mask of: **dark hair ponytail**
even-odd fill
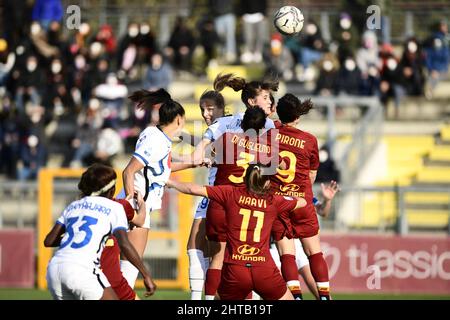
[[[178,115],[183,116],[185,115],[185,111],[183,107],[177,102],[173,100],[168,92],[164,89],[161,88],[155,91],[150,91],[142,89],[133,93],[128,98],[137,104],[137,108],[145,110],[152,110],[156,105],[161,104],[159,111],[159,125],[163,126],[168,124],[172,122]]]
[[[248,99],[254,99],[258,95],[261,90],[273,91],[277,91],[280,83],[276,80],[271,80],[255,81],[247,82],[243,77],[237,77],[232,74],[219,74],[214,81],[214,89],[220,92],[227,86],[231,88],[236,92],[242,90],[241,97],[242,102],[249,108]]]
[[[270,175],[263,175],[263,171],[267,166],[258,163],[256,164],[250,164],[246,172],[245,179],[245,183],[248,191],[255,194],[260,196],[267,195],[271,188],[270,183],[268,185],[266,181],[270,181]]]

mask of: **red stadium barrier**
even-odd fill
[[[30,288],[35,286],[35,261],[34,257],[35,237],[35,232],[31,229],[8,229],[4,230],[0,230],[0,287],[13,287]]]
[[[410,236],[356,235],[341,235],[321,234],[321,240],[322,248],[329,267],[332,290],[336,292],[383,293],[415,293],[450,294],[450,237],[446,236],[441,237],[433,236]]]

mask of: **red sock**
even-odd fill
[[[221,269],[208,269],[206,273],[205,286],[205,295],[207,295],[214,296],[216,293],[220,283],[221,277]]]
[[[321,300],[329,300],[330,298],[329,278],[328,271],[328,267],[326,262],[323,256],[322,252],[320,252],[315,254],[308,257],[310,265],[311,272],[316,282]]]
[[[290,254],[285,254],[280,257],[281,263],[281,272],[283,277],[286,282],[289,289],[296,299],[302,299],[302,294],[299,280],[298,271],[296,263],[295,256]]]

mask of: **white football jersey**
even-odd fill
[[[221,117],[217,119],[209,126],[204,135],[204,139],[212,140],[212,142],[218,139],[222,135],[226,132],[238,133],[243,132],[241,125],[244,115],[244,113],[238,113],[237,115]],[[273,120],[266,118],[265,130],[266,129],[276,128],[275,127]]]
[[[109,235],[120,229],[128,230],[128,223],[123,206],[119,203],[104,197],[96,196],[87,196],[68,205],[58,219],[56,223],[62,224],[65,228],[65,234],[61,241],[59,248],[52,259],[53,263],[60,263],[67,262],[79,264],[88,267],[98,267],[102,251],[105,243]]]
[[[171,172],[171,152],[172,142],[166,134],[156,127],[150,126],[145,129],[139,136],[133,156],[144,165],[144,168],[135,174],[134,184],[134,188],[142,194],[146,203],[147,213],[154,210],[160,209],[162,204],[162,198],[164,191],[164,187],[170,176]]]

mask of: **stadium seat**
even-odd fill
[[[446,142],[450,142],[450,125],[445,125],[447,126],[442,127],[440,133],[441,135],[441,139]]]
[[[426,183],[431,184],[429,183],[444,184],[450,184],[450,167],[427,167],[429,166],[425,167],[417,174],[417,179],[416,177],[417,182],[422,183]]]
[[[406,213],[409,226],[415,228],[421,228],[419,227],[428,228],[446,228],[449,223],[449,210],[407,210]]]
[[[450,201],[450,192],[448,193],[443,193],[417,192],[409,192],[405,194],[405,199],[406,203],[411,204],[431,204],[429,203],[440,205],[447,205]]]
[[[449,161],[450,163],[450,145],[438,145],[434,146],[429,155],[429,159],[433,161]]]

